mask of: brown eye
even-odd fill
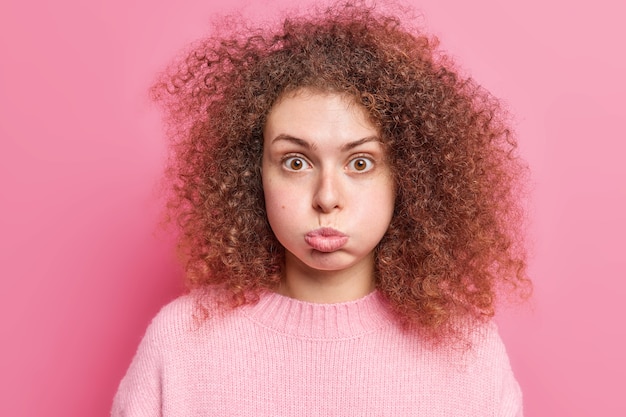
[[[355,158],[350,162],[351,168],[355,171],[362,172],[369,171],[373,166],[373,162],[366,158]]]
[[[297,159],[292,159],[290,164],[290,168],[296,170],[297,170],[301,169],[303,165],[301,160]]]
[[[285,167],[286,168],[291,171],[299,171],[303,169],[304,168],[306,168],[310,165],[303,158],[297,157],[291,157],[287,159],[283,163]]]

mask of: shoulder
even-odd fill
[[[456,415],[473,415],[517,417],[522,415],[522,392],[513,372],[504,343],[499,333],[497,324],[490,320],[485,322],[469,321],[460,325],[457,339],[449,343],[435,346],[423,356],[428,359],[423,364],[436,377],[428,377],[441,385],[441,391],[461,396],[468,401],[464,406],[472,412]]]
[[[208,337],[222,337],[232,329],[241,325],[243,321],[241,312],[242,307],[227,309],[221,303],[220,294],[210,288],[201,288],[180,296],[163,306],[152,320],[147,329],[144,338],[144,343],[153,344],[175,348],[185,344],[204,343]]]
[[[183,333],[189,330],[193,323],[193,320],[196,302],[192,294],[185,294],[171,301],[162,307],[152,320],[147,330],[146,335],[150,334],[159,335],[173,333]]]
[[[479,370],[485,373],[494,373],[506,371],[510,370],[510,364],[505,345],[499,333],[498,326],[493,320],[482,322],[467,322],[459,326],[458,339],[451,341],[440,348],[439,352],[444,355],[454,362],[457,361],[473,368],[474,373]]]
[[[207,326],[207,322],[214,316],[214,313],[206,302],[206,298],[197,292],[192,292],[184,294],[164,305],[151,321],[145,333],[143,341],[144,344],[162,346],[171,346],[186,342],[197,334],[199,330]]]
[[[434,358],[440,368],[445,369],[449,372],[463,376],[465,382],[472,381],[472,386],[479,387],[483,391],[499,391],[504,384],[516,391],[515,380],[505,345],[499,333],[497,324],[491,320],[484,322],[465,322],[459,330],[458,339],[432,347],[428,356]]]
[[[470,333],[470,340],[473,350],[489,354],[497,354],[499,355],[506,354],[505,346],[500,336],[497,324],[492,320],[474,325]]]

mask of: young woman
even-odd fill
[[[515,192],[521,165],[514,155],[515,143],[496,100],[470,79],[460,78],[430,36],[403,27],[398,19],[360,4],[347,3],[311,15],[286,18],[278,28],[223,32],[200,42],[155,88],[155,95],[167,108],[173,136],[173,157],[168,171],[174,187],[169,206],[181,229],[180,239],[190,292],[166,306],[152,322],[116,395],[112,416],[293,416],[312,415],[405,416],[522,416],[522,399],[503,345],[491,320],[497,295],[503,291],[523,292],[529,288],[518,230],[520,217]]]

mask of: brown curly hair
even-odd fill
[[[165,73],[153,87],[154,97],[166,108],[172,141],[168,177],[173,184],[168,207],[181,228],[180,245],[185,258],[187,280],[191,288],[218,288],[221,306],[227,309],[256,301],[261,292],[278,288],[285,252],[272,233],[266,217],[260,171],[263,143],[262,133],[268,111],[281,95],[304,88],[350,95],[367,109],[373,124],[380,130],[397,186],[394,216],[388,231],[376,249],[376,284],[401,322],[434,337],[450,334],[458,319],[484,319],[493,315],[496,296],[502,289],[529,290],[524,250],[519,231],[523,219],[518,200],[520,177],[526,170],[515,153],[516,144],[501,104],[470,78],[461,77],[450,59],[437,49],[437,40],[419,30],[403,26],[399,19],[360,2],[346,2],[307,14],[287,17],[275,27],[251,29],[231,19],[216,29],[220,32],[197,43]]]

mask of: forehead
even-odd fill
[[[367,110],[350,96],[338,93],[319,92],[303,89],[283,96],[273,105],[268,114],[263,132],[265,139],[271,139],[279,135],[287,135],[311,141],[333,136],[336,141],[353,140],[369,136],[378,136],[378,131],[371,121]]]

